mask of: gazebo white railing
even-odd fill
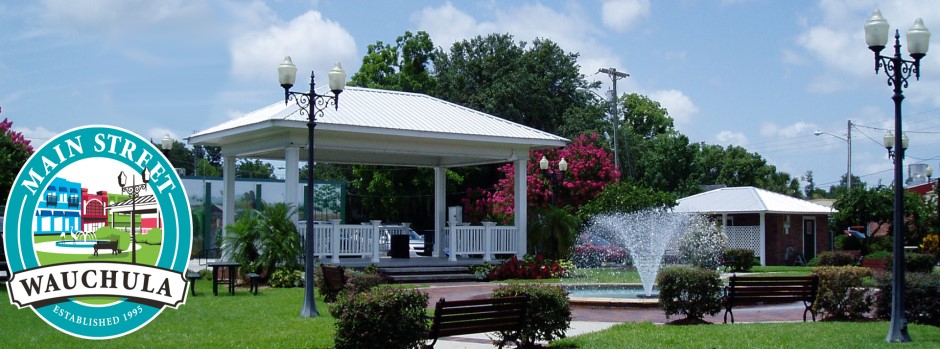
[[[449,261],[456,261],[456,255],[482,254],[484,261],[491,261],[494,254],[516,254],[519,250],[519,229],[514,226],[498,226],[493,222],[483,222],[483,226],[453,225],[444,228],[444,242],[447,247]]]
[[[317,258],[330,258],[330,263],[339,263],[341,256],[369,258],[372,263],[378,263],[380,256],[386,251],[381,247],[386,228],[392,234],[395,229],[407,230],[407,226],[397,227],[383,227],[380,220],[374,220],[367,224],[340,224],[340,220],[332,220],[327,224],[314,224],[314,253]],[[450,261],[456,261],[456,255],[482,255],[484,261],[491,261],[494,254],[517,254],[519,250],[519,229],[513,226],[497,226],[492,222],[484,222],[482,226],[461,225],[445,227],[442,243],[447,249]],[[303,221],[297,224],[301,237],[305,235],[306,225]],[[452,230],[456,234],[449,234]]]

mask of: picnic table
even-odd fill
[[[213,291],[214,295],[218,296],[218,284],[228,284],[229,293],[234,295],[234,289],[235,285],[237,268],[241,264],[234,262],[219,261],[217,262],[211,262],[207,264],[212,268],[213,274]],[[227,275],[225,275],[225,279],[220,279],[220,269],[227,269]]]

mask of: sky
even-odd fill
[[[875,73],[873,54],[865,45],[863,25],[874,10],[879,8],[893,29],[901,30],[902,54],[907,57],[905,33],[919,16],[928,28],[940,31],[940,4],[932,0],[884,1],[854,0],[699,0],[492,1],[346,0],[292,1],[164,0],[49,0],[0,3],[0,117],[7,118],[37,147],[57,133],[92,123],[118,126],[158,141],[166,135],[179,139],[283,99],[283,90],[277,83],[276,66],[289,54],[301,72],[315,71],[318,85],[326,85],[326,72],[339,61],[350,76],[358,70],[368,45],[380,41],[391,43],[407,31],[427,31],[435,45],[447,50],[454,42],[492,33],[511,33],[517,42],[548,38],[568,52],[579,53],[578,65],[588,81],[602,81],[601,96],[612,84],[599,68],[615,68],[631,75],[618,81],[618,93],[639,93],[660,102],[675,121],[676,128],[694,142],[742,146],[795,178],[813,170],[816,185],[825,188],[837,183],[847,170],[847,121],[852,120],[852,173],[870,185],[891,184],[893,165],[881,143],[885,131],[894,128],[894,103],[885,72]],[[904,164],[927,163],[940,174],[940,57],[929,50],[921,65],[921,80],[912,79],[904,91],[903,128],[911,139]],[[939,35],[933,35],[931,46],[940,51]]]

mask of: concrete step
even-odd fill
[[[464,266],[437,266],[435,267],[387,267],[379,268],[380,272],[386,275],[399,275],[422,274],[458,274],[469,273],[468,267]]]
[[[467,273],[469,274],[431,274],[409,275],[387,275],[386,277],[389,282],[394,283],[407,283],[430,282],[459,282],[476,281],[474,275]]]

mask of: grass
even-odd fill
[[[553,348],[695,348],[804,348],[935,348],[940,347],[940,328],[922,325],[909,325],[909,332],[913,342],[901,344],[885,342],[888,329],[888,322],[817,322],[694,325],[690,326],[656,325],[648,322],[619,324],[607,330],[561,340],[551,343]]]
[[[322,316],[315,318],[305,319],[298,317],[303,301],[303,288],[281,289],[265,288],[256,296],[248,293],[246,288],[238,288],[234,296],[220,292],[219,296],[212,296],[211,282],[202,279],[196,283],[198,296],[187,298],[187,303],[176,310],[166,309],[149,324],[135,332],[119,338],[101,341],[93,341],[76,338],[54,329],[28,309],[18,309],[7,302],[8,292],[5,284],[0,284],[0,329],[4,348],[206,348],[329,348],[333,346],[334,320],[322,298],[318,298],[317,308]]]

